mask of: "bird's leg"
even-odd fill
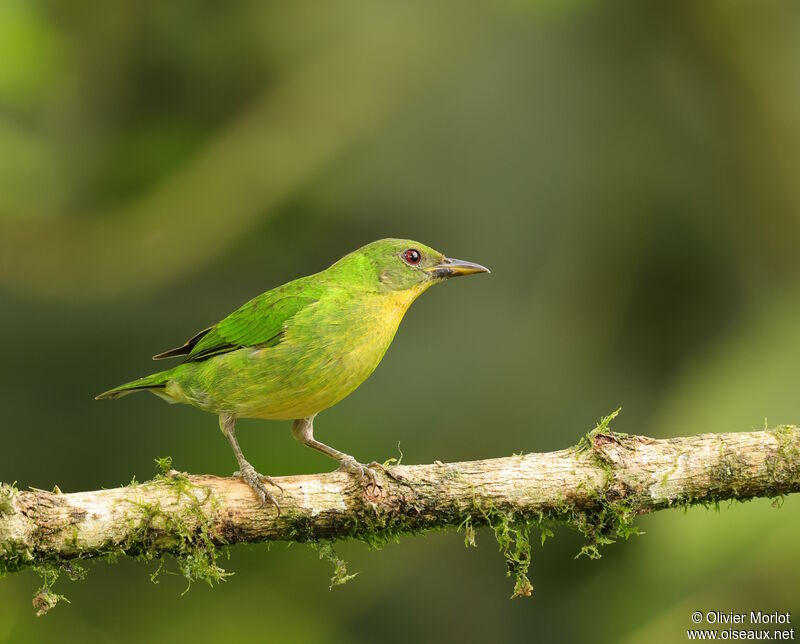
[[[245,458],[236,438],[235,431],[235,417],[231,414],[221,414],[219,417],[220,428],[228,440],[238,461],[239,469],[234,475],[240,477],[255,491],[259,498],[262,506],[266,504],[267,500],[274,504],[280,514],[280,507],[276,499],[264,485],[265,481],[283,490],[271,477],[259,474],[255,469]]]
[[[313,435],[313,416],[293,421],[292,429],[292,433],[295,438],[305,445],[317,450],[330,457],[339,461],[340,464],[339,469],[345,471],[364,477],[368,477],[373,486],[379,486],[376,473],[372,467],[377,464],[364,465],[358,462],[354,457],[333,448],[315,439]]]

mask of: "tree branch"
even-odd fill
[[[342,472],[278,478],[280,514],[271,506],[259,507],[249,487],[238,479],[166,471],[152,481],[119,488],[67,494],[0,487],[0,573],[29,568],[74,570],[78,560],[127,554],[149,559],[173,553],[187,579],[219,580],[225,573],[216,566],[217,545],[276,540],[307,542],[355,538],[377,546],[401,534],[449,526],[464,528],[470,540],[474,526],[491,524],[506,555],[509,570],[517,575],[516,594],[531,594],[525,573],[529,561],[528,530],[536,526],[546,532],[548,522],[567,522],[587,536],[586,555],[597,555],[597,545],[636,532],[631,523],[636,515],[670,507],[785,495],[800,491],[800,429],[786,426],[758,432],[711,434],[661,440],[609,432],[609,417],[575,447],[555,452],[467,462],[391,467],[392,476],[379,474],[380,487],[364,485]],[[51,591],[45,574],[45,594]]]

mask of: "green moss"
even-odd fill
[[[0,483],[0,516],[13,514],[14,510],[12,501],[14,496],[18,491],[15,484],[8,485],[4,483]]]
[[[42,584],[34,596],[32,603],[36,611],[36,616],[42,616],[48,612],[58,604],[62,600],[69,603],[69,600],[63,595],[53,592],[52,587],[59,578],[61,570],[58,565],[51,563],[44,563],[33,567],[33,569],[41,578]]]
[[[211,586],[224,580],[233,573],[226,572],[217,562],[222,553],[216,544],[220,539],[213,534],[213,515],[219,506],[209,490],[205,490],[205,497],[200,500],[196,494],[198,490],[184,473],[172,471],[172,458],[166,457],[155,460],[161,471],[153,480],[172,487],[178,500],[184,497],[189,500],[188,507],[179,511],[165,512],[160,503],[133,503],[139,510],[139,517],[130,519],[131,529],[125,543],[120,545],[118,550],[144,561],[158,560],[159,566],[151,576],[151,581],[157,584],[159,575],[165,568],[164,551],[174,557],[180,574],[187,580],[186,593],[194,582],[201,581]]]
[[[617,442],[624,442],[628,435],[610,430],[611,421],[617,417],[622,408],[618,408],[599,422],[578,444],[577,451],[591,453],[597,465],[605,471],[606,479],[601,490],[588,490],[592,502],[590,507],[578,509],[566,502],[549,514],[549,520],[565,522],[578,530],[587,540],[575,557],[586,556],[593,560],[601,557],[600,547],[614,542],[619,538],[627,539],[631,536],[641,534],[640,530],[633,524],[637,511],[633,501],[624,497],[620,498],[619,492],[611,492],[614,481],[614,471],[613,466],[596,446],[596,441],[600,435],[606,436]]]
[[[594,506],[585,510],[578,510],[572,509],[566,521],[578,530],[587,540],[575,557],[587,556],[591,559],[601,558],[600,547],[613,543],[620,538],[625,539],[642,534],[634,522],[636,515],[636,509],[632,501],[626,498],[616,499],[610,498],[606,491],[594,495]]]
[[[398,453],[398,457],[391,457],[384,461],[382,464],[384,468],[388,468],[397,465],[401,465],[404,455],[400,447],[400,443],[398,440],[397,449]]]
[[[56,593],[52,589],[62,572],[66,573],[69,579],[73,581],[85,580],[87,573],[85,567],[78,562],[67,562],[47,561],[34,566],[33,571],[40,576],[42,582],[34,597],[32,602],[38,616],[42,616],[57,605],[62,600],[70,603],[66,596]]]
[[[541,546],[545,546],[544,545],[547,539],[555,536],[553,530],[542,523],[541,518],[538,523],[540,531]]]
[[[785,489],[800,483],[800,441],[797,427],[785,425],[780,425],[769,431],[778,443],[777,456],[769,462],[771,480],[775,481],[775,486]]]
[[[577,446],[578,451],[594,450],[594,437],[598,434],[605,434],[610,433],[610,424],[619,414],[622,408],[620,407],[607,416],[601,418],[594,428],[581,438]],[[627,436],[627,434],[619,433],[614,433],[615,436],[622,437]]]
[[[0,578],[12,573],[28,568],[35,559],[33,553],[25,543],[7,540],[0,546]]]
[[[204,494],[192,485],[187,475],[171,471],[171,459],[156,459],[161,471],[149,485],[156,484],[166,485],[175,491],[176,500],[184,496],[190,501],[179,511],[165,511],[159,502],[126,502],[135,506],[136,512],[129,520],[129,532],[124,542],[107,543],[92,554],[101,556],[109,563],[115,563],[122,554],[143,561],[158,561],[159,565],[151,576],[152,582],[157,583],[159,574],[166,571],[165,553],[173,557],[177,566],[177,572],[187,580],[186,592],[195,581],[203,581],[211,585],[221,582],[231,574],[218,565],[218,559],[226,550],[218,546],[220,539],[213,534],[213,516],[218,507],[209,489]],[[74,581],[84,579],[87,571],[80,562],[80,551],[75,528],[70,542],[77,556],[71,559],[61,558],[42,559],[21,544],[6,544],[0,547],[0,577],[9,572],[14,572],[30,567],[42,578],[42,584],[35,594],[33,602],[39,616],[44,614],[66,598],[52,589],[62,572]]]
[[[379,550],[389,543],[399,543],[400,537],[421,532],[419,526],[408,516],[388,512],[380,506],[369,506],[364,512],[347,521],[344,531],[345,535],[351,534],[364,543],[372,550]],[[434,530],[438,528],[430,528]]]
[[[172,468],[172,456],[167,456],[154,459],[154,460],[160,471],[161,475],[166,475]]]
[[[467,515],[457,529],[459,532],[463,530],[465,534],[464,541],[465,547],[477,547],[476,542],[476,534],[471,515]]]
[[[78,561],[69,561],[62,563],[61,570],[65,572],[71,581],[81,581],[85,580],[88,574],[88,570]]]
[[[358,575],[357,573],[348,574],[346,562],[338,556],[333,546],[333,541],[327,540],[309,544],[319,552],[319,559],[325,559],[334,565],[334,572],[330,581],[330,588],[331,590],[336,586],[344,585]]]
[[[489,517],[489,523],[494,532],[496,540],[505,560],[507,570],[506,575],[514,577],[515,583],[511,599],[526,596],[531,596],[533,587],[528,576],[528,571],[531,563],[530,522],[524,518],[516,519],[511,515],[500,513],[492,513]]]

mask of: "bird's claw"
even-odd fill
[[[240,471],[234,472],[234,476],[241,478],[252,488],[260,500],[260,505],[264,506],[269,500],[276,508],[279,515],[282,509],[272,493],[268,490],[264,484],[266,482],[274,486],[283,492],[283,488],[275,481],[271,477],[258,473],[253,466],[248,463]]]
[[[366,466],[360,463],[350,456],[348,456],[340,461],[339,470],[358,475],[362,479],[369,479],[369,484],[374,487],[381,487],[377,477],[377,474],[373,466],[378,464],[372,463]]]

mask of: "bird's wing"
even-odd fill
[[[187,361],[198,361],[216,355],[251,346],[267,347],[277,345],[283,337],[286,323],[300,311],[318,300],[317,294],[301,293],[289,293],[277,289],[258,296],[244,305],[214,326],[200,332],[180,347],[158,354],[154,359],[185,355]]]

